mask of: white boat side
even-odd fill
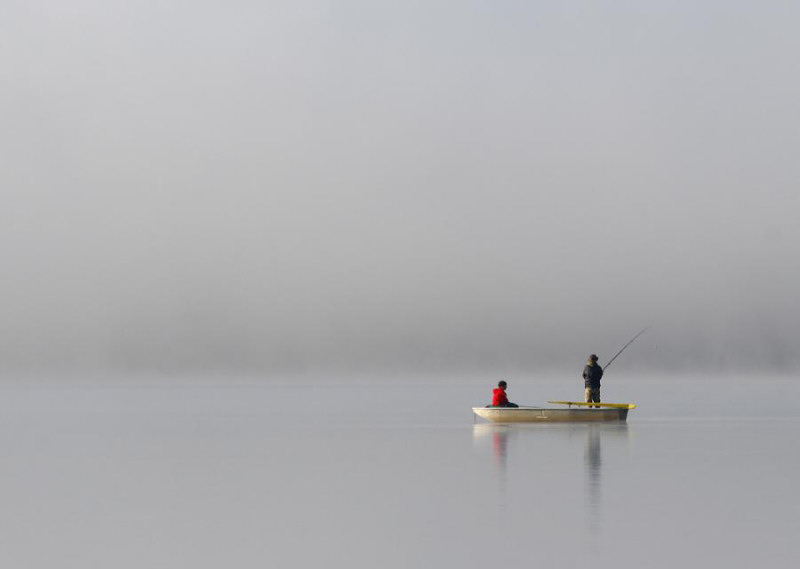
[[[478,416],[489,421],[506,423],[515,422],[583,422],[626,421],[629,408],[556,408],[520,407],[516,408],[508,407],[472,407],[473,412]]]

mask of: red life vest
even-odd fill
[[[508,399],[505,390],[499,387],[493,389],[492,405],[496,406],[508,403]]]

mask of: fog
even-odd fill
[[[789,371],[798,365],[800,262],[800,160],[799,6],[793,2],[466,2],[182,1],[4,1],[1,20],[0,255],[0,373],[223,372],[268,376],[299,372],[430,372],[570,370],[595,351],[603,364],[643,326],[654,326],[614,365],[625,371]]]

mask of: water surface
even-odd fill
[[[228,382],[72,383],[5,384],[0,390],[0,562],[7,567],[184,567],[257,566],[280,567],[482,567],[497,563],[516,568],[545,562],[556,567],[616,567],[621,563],[652,567],[701,566],[754,567],[794,561],[793,545],[800,532],[800,501],[795,490],[800,470],[800,387],[790,380],[762,378],[735,381],[667,378],[614,382],[604,389],[604,399],[639,403],[622,425],[496,425],[473,421],[469,407],[485,403],[492,385],[457,381],[376,383],[339,381],[334,384],[232,384]],[[579,396],[581,389],[561,380],[511,382],[511,398],[526,405]]]

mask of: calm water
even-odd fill
[[[645,567],[708,566],[747,567],[795,564],[800,515],[797,487],[800,472],[800,385],[787,379],[726,380],[672,379],[606,382],[603,399],[639,403],[626,425],[552,425],[508,426],[474,423],[469,407],[486,403],[492,383],[460,382],[312,385],[227,385],[221,381],[195,385],[5,385],[0,388],[0,566],[42,568],[143,567],[486,567],[490,562],[520,568],[544,562],[556,567],[617,567],[622,563]],[[580,396],[582,389],[572,381],[511,381],[510,398],[526,405]]]

